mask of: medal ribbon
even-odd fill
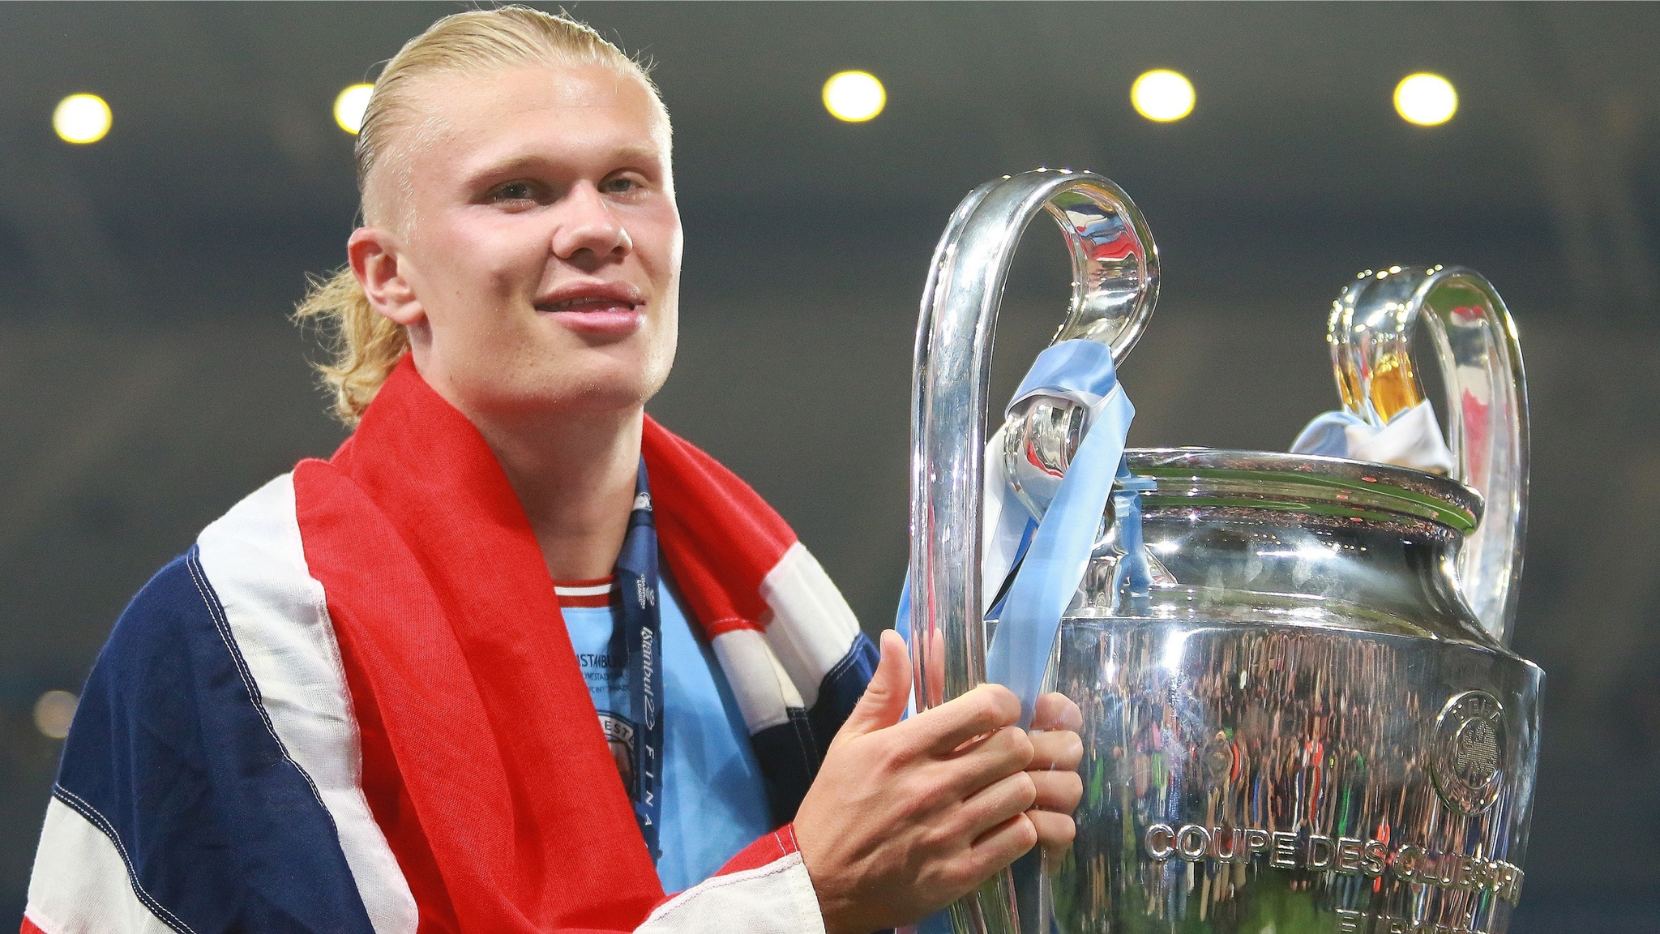
[[[658,550],[645,464],[642,459],[638,472],[635,498],[626,536],[615,568],[621,604],[621,626],[627,640],[631,687],[635,701],[634,708],[640,719],[634,753],[634,788],[629,789],[634,805],[636,820],[654,864],[660,856],[659,831],[663,785],[663,731],[664,707],[659,586]]]

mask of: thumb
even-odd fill
[[[895,630],[882,631],[880,638],[880,657],[878,665],[864,693],[850,714],[837,736],[837,741],[869,733],[898,723],[908,703],[912,677],[909,655],[904,641]]]

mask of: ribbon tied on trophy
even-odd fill
[[[1110,347],[1095,341],[1070,338],[1048,346],[1036,359],[1004,411],[1008,419],[987,442],[983,497],[982,610],[1000,620],[986,658],[987,680],[1008,687],[1022,701],[1022,727],[1030,725],[1059,623],[1078,588],[1096,543],[1109,497],[1125,554],[1115,570],[1114,591],[1143,594],[1152,583],[1139,533],[1139,494],[1147,484],[1131,475],[1124,454],[1135,409],[1118,377]],[[1020,493],[1006,471],[999,469],[1010,431],[1024,405],[1040,399],[1070,402],[1084,412],[1083,435],[1063,471],[1044,470],[1056,475],[1057,483],[1046,503]],[[897,629],[909,639],[911,580],[907,577],[897,613]]]

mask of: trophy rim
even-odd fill
[[[1317,455],[1196,447],[1130,448],[1126,453],[1131,474],[1154,481],[1154,497],[1195,497],[1218,484],[1275,482],[1282,491],[1295,489],[1297,497],[1274,496],[1270,499],[1308,497],[1311,502],[1328,502],[1346,508],[1371,507],[1436,522],[1458,532],[1467,534],[1478,527],[1485,506],[1479,492],[1450,478],[1402,466]]]

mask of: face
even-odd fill
[[[639,79],[599,65],[531,65],[479,76],[437,76],[416,90],[421,119],[437,129],[409,153],[400,224],[359,229],[348,248],[375,309],[408,329],[416,366],[431,386],[470,417],[489,420],[637,410],[663,385],[675,352],[682,234],[671,180],[669,128],[654,98]]]

